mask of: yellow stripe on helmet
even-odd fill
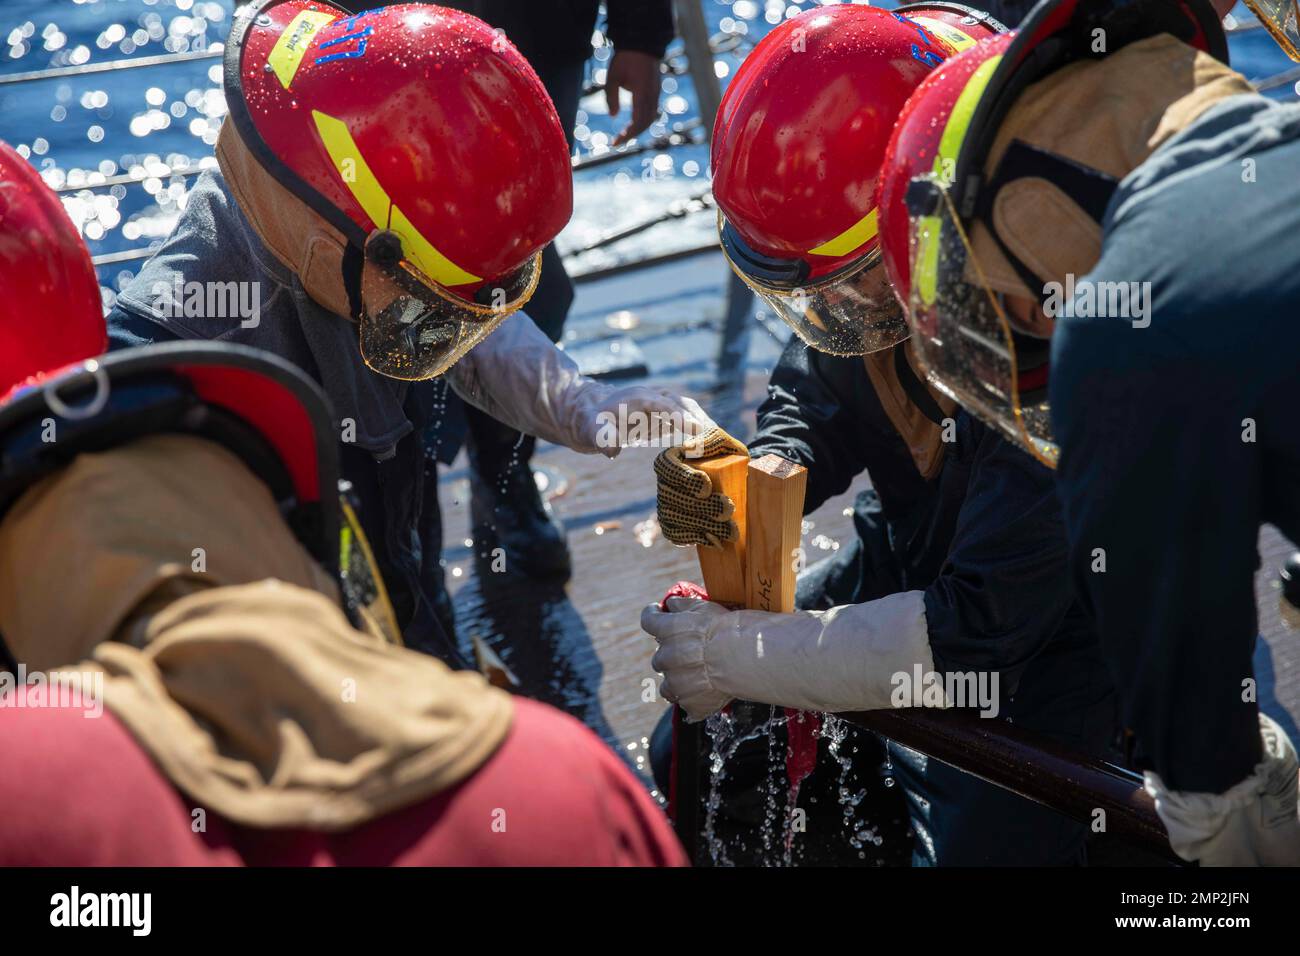
[[[304,9],[291,20],[275,43],[268,57],[267,61],[284,88],[288,89],[316,33],[326,25],[337,18],[332,14]]]
[[[810,248],[809,255],[824,256],[839,256],[846,255],[875,238],[880,229],[875,215],[880,209],[873,209],[834,238],[815,248]],[[969,47],[974,47],[978,40],[949,23],[926,17],[912,17],[913,21],[919,23],[958,53]]]
[[[966,137],[974,111],[1002,57],[998,54],[985,61],[975,70],[955,102],[940,139],[932,172],[942,180],[954,170],[961,147]],[[919,217],[913,227],[913,235],[917,248],[914,265],[913,283],[925,305],[932,305],[936,299],[938,282],[940,221],[938,216]]]
[[[478,282],[482,279],[457,266],[428,241],[393,202],[366,162],[345,123],[314,109],[312,115],[323,143],[341,178],[361,207],[377,228],[391,230],[401,238],[404,255],[423,273],[442,285],[452,287]]]
[[[975,70],[955,102],[941,137],[934,169],[941,173],[945,160],[955,163],[968,131],[972,116],[993,74],[1003,57],[999,54],[988,59]]]
[[[864,217],[839,235],[816,247],[809,250],[809,254],[836,257],[845,255],[860,247],[878,234],[877,208],[872,208]]]
[[[836,257],[847,255],[878,235],[878,208],[873,208],[861,219],[842,233],[822,244],[809,250],[809,254]],[[913,17],[913,21],[923,26],[942,40],[956,52],[960,52],[976,44],[977,40],[952,25],[926,17]]]

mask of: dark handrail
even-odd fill
[[[983,719],[967,710],[912,708],[839,714],[847,721],[930,756],[978,778],[1090,825],[1098,808],[1105,811],[1105,831],[1175,862],[1184,863],[1170,849],[1167,834],[1139,775],[1102,759],[1073,751],[1045,737],[1004,721]]]

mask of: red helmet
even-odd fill
[[[0,289],[0,401],[13,388],[42,374],[102,353],[107,345],[98,280],[88,251],[58,199],[30,165],[8,145],[0,141]]]
[[[990,257],[973,254],[985,229],[1028,291],[1045,288],[1045,280],[1007,245],[993,221],[994,200],[1007,185],[1025,180],[1044,181],[1077,206],[1077,212],[1100,224],[1117,179],[1078,160],[1026,142],[1010,133],[995,169],[986,169],[995,142],[1011,109],[1030,85],[1078,60],[1097,58],[1091,49],[1099,30],[1107,39],[1108,56],[1136,42],[1165,33],[1226,63],[1227,41],[1207,0],[1122,0],[1093,4],[1078,0],[1042,0],[1016,32],[984,40],[932,73],[907,100],[889,141],[881,177],[880,203],[885,265],[894,288],[905,304],[918,356],[938,387],[1048,465],[1054,465],[1058,451],[1051,435],[1047,390],[1051,344],[1041,325],[1006,308],[1006,290],[995,294],[989,278]],[[1058,230],[1066,232],[1069,219],[1043,204],[1042,217],[1059,216]]]
[[[219,342],[172,342],[102,354],[108,339],[94,270],[89,253],[55,195],[12,149],[0,142],[0,288],[7,292],[0,313],[0,518],[24,490],[84,452],[99,451],[159,432],[190,434],[218,443],[235,453],[267,485],[301,543],[327,571],[337,576],[345,607],[355,623],[373,621],[399,641],[384,587],[356,517],[339,496],[338,432],[329,403],[320,386],[289,362],[264,351]]]
[[[532,295],[541,250],[564,227],[572,212],[572,174],[564,132],[548,94],[529,65],[505,38],[469,14],[427,4],[399,4],[350,14],[325,2],[265,0],[251,6],[232,28],[225,64],[225,87],[234,131],[256,163],[286,191],[292,206],[304,205],[338,234],[332,268],[343,270],[348,305],[335,308],[361,321],[361,349],[374,369],[398,378],[427,378],[440,373]],[[228,182],[249,219],[271,249],[307,279],[317,252],[301,250],[302,236],[283,236],[284,203],[259,208],[259,186],[247,183],[243,167],[219,152]]]
[[[907,191],[914,178],[936,176],[949,183],[955,179],[956,151],[971,119],[970,112],[990,75],[1017,34],[1007,33],[984,40],[927,77],[903,107],[888,143],[879,190],[880,225],[884,238],[882,252],[889,278],[899,297],[906,303],[911,293],[910,257],[912,253],[911,231],[906,200]]]
[[[735,271],[813,347],[836,354],[859,354],[888,347],[905,337],[907,327],[879,271],[870,276],[876,288],[866,286],[867,274],[879,259],[875,192],[886,142],[900,108],[925,75],[955,51],[1001,29],[997,22],[957,4],[931,3],[885,11],[859,4],[821,7],[788,20],[763,38],[737,72],[721,102],[712,147],[713,191],[719,207],[721,243]]]
[[[328,568],[338,568],[337,466],[336,433],[324,394],[302,372],[268,353],[217,343],[172,343],[105,354],[107,336],[98,284],[89,252],[54,194],[30,166],[7,145],[0,142],[0,286],[5,292],[0,310],[0,515],[22,490],[81,451],[100,449],[154,431],[192,431],[231,446],[269,483],[303,530],[310,528],[310,550]],[[48,441],[47,426],[53,420],[57,441]]]

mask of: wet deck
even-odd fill
[[[550,586],[476,568],[468,537],[468,494],[463,455],[446,475],[441,488],[446,534],[444,554],[463,644],[475,633],[488,642],[522,681],[524,693],[568,710],[597,730],[647,773],[646,740],[667,705],[645,694],[654,644],[638,627],[639,610],[680,578],[700,579],[693,550],[672,547],[654,529],[653,450],[629,448],[613,461],[543,445],[534,461],[564,486],[551,503],[567,528],[574,565],[573,581],[566,587]],[[712,398],[724,299],[725,268],[719,257],[703,256],[645,272],[580,286],[566,338],[576,345],[614,334],[605,318],[618,310],[631,310],[639,323],[627,333],[644,353],[651,383],[676,388],[699,399],[724,424],[740,421],[738,437],[752,435],[755,409],[780,346],[757,324],[749,340],[742,393]],[[1257,579],[1262,636],[1255,658],[1262,707],[1300,740],[1300,634],[1286,628],[1278,612],[1277,570],[1290,548],[1270,527],[1261,534],[1262,566]],[[829,553],[828,547],[853,533],[845,510],[868,481],[863,475],[848,492],[809,515],[804,542],[810,563]]]

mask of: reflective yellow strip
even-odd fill
[[[958,52],[962,51],[975,44],[977,40],[954,26],[944,22],[925,17],[912,17],[913,21],[922,25]]]
[[[401,632],[381,572],[357,515],[346,498],[340,495],[339,501],[343,518],[340,571],[348,578],[351,567],[351,545],[355,542],[365,565],[365,574],[374,588],[374,598],[365,608],[375,621],[381,634],[388,643],[402,646]]]
[[[462,269],[437,250],[410,222],[400,209],[396,207],[366,162],[345,123],[313,109],[312,115],[324,145],[343,181],[376,227],[393,231],[401,240],[404,254],[420,271],[444,286],[457,286],[482,281],[479,277]]]
[[[290,22],[275,44],[267,60],[284,88],[288,89],[313,38],[322,27],[337,18],[331,14],[309,10],[298,13]]]
[[[346,569],[350,566],[351,560],[351,551],[352,539],[351,528],[345,525],[342,529],[340,535],[340,546],[339,563],[340,569]]]
[[[878,209],[873,208],[861,219],[842,233],[822,244],[809,250],[809,254],[838,257],[852,252],[878,235]],[[913,21],[924,26],[958,52],[974,45],[977,40],[949,24],[926,17],[915,17]]]
[[[971,118],[995,70],[1002,59],[1000,54],[985,61],[974,72],[954,104],[941,138],[934,168],[935,173],[942,172],[945,159],[955,163],[969,128]]]
[[[932,215],[918,218],[913,230],[914,239],[917,245],[917,251],[913,268],[916,274],[914,285],[924,305],[933,305],[936,299],[939,245],[938,239],[941,226],[941,217]]]
[[[873,208],[861,219],[842,233],[828,241],[810,250],[809,254],[828,256],[843,256],[858,248],[878,234],[877,209]]]
[[[971,118],[1002,56],[997,55],[982,63],[974,72],[955,102],[941,137],[932,172],[942,179],[945,173],[955,170],[955,163],[969,128]],[[938,216],[927,216],[918,220],[913,229],[914,239],[918,244],[916,259],[917,272],[913,281],[925,305],[933,305],[936,296],[938,280],[940,220]]]

